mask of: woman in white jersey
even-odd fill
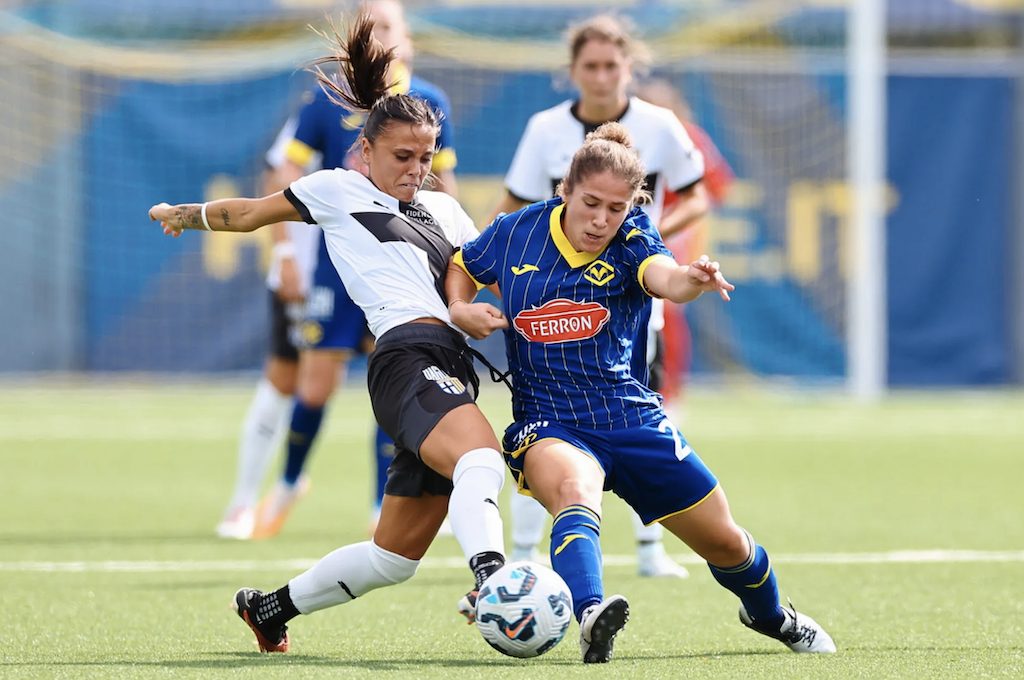
[[[647,168],[646,189],[655,198],[643,208],[665,239],[700,219],[708,211],[708,199],[702,180],[704,172],[703,159],[674,113],[628,95],[634,63],[646,60],[644,45],[633,38],[620,19],[602,14],[571,28],[568,37],[571,58],[570,75],[579,92],[579,97],[531,116],[504,181],[507,191],[498,208],[498,213],[512,213],[529,204],[550,199],[586,136],[606,122],[617,121],[629,129],[634,147]],[[532,499],[515,493],[512,499],[513,560],[531,558],[542,535],[546,519],[544,508]],[[663,530],[659,524],[646,528],[634,512],[633,520],[638,546],[638,571],[641,576],[686,577],[687,570],[669,559],[662,544]],[[662,301],[657,300],[644,310],[651,322],[643,324],[638,346],[648,351],[634,354],[633,373],[639,378],[651,371],[650,388],[659,389],[657,351],[658,333],[663,327]],[[680,197],[672,212],[662,216],[663,198],[666,188]]]
[[[336,33],[336,55],[314,61],[320,84],[348,108],[367,113],[359,148],[369,176],[343,169],[317,172],[295,181],[287,190],[261,199],[226,199],[203,204],[153,206],[150,217],[163,223],[164,233],[179,236],[184,228],[247,232],[275,222],[297,220],[319,224],[326,236],[329,253],[353,300],[362,308],[378,344],[368,368],[368,386],[374,413],[381,426],[397,443],[396,456],[391,466],[379,523],[372,540],[338,549],[278,590],[267,593],[245,587],[236,593],[233,606],[255,633],[262,651],[288,651],[287,622],[296,616],[347,602],[376,588],[403,582],[413,575],[447,513],[478,585],[504,563],[502,524],[496,501],[506,473],[493,430],[474,402],[478,383],[464,337],[452,327],[443,287],[448,262],[457,248],[478,235],[470,219],[453,198],[441,193],[420,190],[430,170],[439,127],[436,112],[419,98],[390,94],[386,74],[394,55],[372,37],[373,20],[361,14],[349,30],[347,40]],[[337,63],[349,87],[343,90],[319,69],[323,63]],[[500,314],[493,319],[495,329],[507,325]]]

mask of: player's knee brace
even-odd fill
[[[371,541],[371,547],[369,557],[372,567],[382,582],[381,586],[398,584],[409,579],[416,573],[420,560],[412,560],[388,551],[381,548]]]
[[[457,485],[462,477],[471,470],[489,470],[493,472],[498,484],[498,491],[502,488],[505,478],[505,466],[503,457],[497,450],[490,448],[478,448],[465,453],[456,463],[452,477],[453,484]]]

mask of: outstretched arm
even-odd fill
[[[250,232],[263,226],[283,221],[299,221],[303,218],[281,191],[261,199],[234,198],[212,201],[205,204],[182,204],[173,206],[163,203],[153,206],[149,212],[150,219],[161,222],[165,234],[177,237],[186,229],[221,231]],[[205,224],[203,217],[205,205]]]
[[[726,280],[719,270],[719,263],[709,261],[708,255],[702,255],[700,259],[687,266],[680,266],[668,257],[658,257],[650,262],[643,274],[644,284],[651,293],[679,304],[691,301],[707,291],[717,291],[723,300],[730,301],[729,292],[736,288]]]

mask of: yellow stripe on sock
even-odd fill
[[[772,569],[771,564],[769,559],[768,568],[765,573],[761,580],[757,583],[752,585],[746,585],[745,587],[754,589],[759,587],[765,583],[770,574]]]
[[[595,517],[592,513],[587,513],[578,510],[574,511],[564,511],[557,516],[555,518],[552,523],[553,528],[561,521],[566,518],[576,515],[582,516],[587,521],[594,523],[599,523],[599,518]]]

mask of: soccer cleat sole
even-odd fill
[[[627,600],[620,597],[610,603],[608,607],[599,614],[590,629],[590,642],[589,647],[583,658],[583,663],[608,663],[612,657],[614,638],[624,627],[629,619],[629,605]]]

